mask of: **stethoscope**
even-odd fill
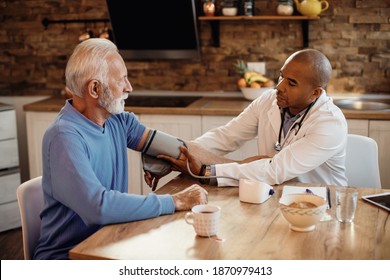
[[[290,128],[285,138],[283,145],[281,145],[281,138],[283,126],[286,111],[284,108],[282,111],[281,119],[281,123],[279,131],[278,139],[276,141],[274,145],[274,149],[277,151],[281,151],[281,150],[289,137],[292,130],[295,130],[295,137],[299,131],[306,116],[310,110],[317,100],[316,98],[308,107],[303,116],[302,117],[299,122],[295,122]],[[296,130],[296,125],[299,128],[297,129]]]

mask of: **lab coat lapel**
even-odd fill
[[[272,104],[271,108],[270,109],[267,113],[268,118],[273,130],[274,130],[275,135],[278,135],[279,133],[281,123],[281,119],[280,110],[277,104],[276,98]]]

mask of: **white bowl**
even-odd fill
[[[286,220],[290,225],[290,229],[296,231],[305,232],[314,230],[316,225],[322,218],[326,212],[327,204],[326,200],[323,197],[311,194],[289,194],[281,197],[279,201],[279,208],[281,212]],[[316,205],[316,207],[310,208],[299,208],[289,206],[294,203],[303,202],[308,202]]]
[[[225,16],[236,16],[237,14],[238,9],[235,7],[224,7],[222,10],[222,14]]]
[[[246,87],[244,88],[240,88],[240,89],[244,96],[247,100],[253,100],[260,96],[262,94],[266,91],[274,88],[270,87],[254,88],[252,88]]]

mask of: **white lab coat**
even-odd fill
[[[253,179],[265,182],[271,185],[279,184],[289,181],[295,181],[307,183],[321,183],[333,185],[347,186],[347,180],[345,174],[345,164],[347,133],[347,122],[342,112],[333,102],[332,98],[328,97],[325,90],[310,110],[302,123],[297,135],[292,131],[285,140],[283,132],[281,143],[283,147],[280,153],[273,148],[278,136],[281,123],[281,114],[276,102],[276,90],[270,90],[255,100],[238,116],[225,125],[211,130],[193,141],[221,156],[237,149],[245,142],[258,136],[258,154],[270,157],[245,164],[232,163],[220,164],[215,165],[217,176],[228,176],[240,179],[244,178]],[[225,178],[217,178],[218,186],[237,186],[239,181]],[[255,150],[253,155],[257,154]]]

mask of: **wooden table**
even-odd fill
[[[287,260],[291,259],[300,260],[317,259],[322,260],[355,259],[367,260],[376,259],[390,259],[390,226],[389,213],[360,199],[362,195],[390,191],[389,189],[359,189],[359,197],[354,222],[350,224],[342,224],[335,220],[335,206],[327,211],[334,219],[320,222],[314,231],[305,233],[292,231],[278,209],[278,203],[283,186],[275,186],[275,195],[263,204],[252,204],[239,202],[237,187],[225,187],[221,188],[205,186],[209,193],[209,204],[218,205],[222,208],[220,226],[218,237],[206,238],[196,236],[193,227],[185,222],[184,218],[185,212],[177,212],[172,215],[167,215],[147,220],[106,226],[69,251],[71,259],[134,259],[138,260],[159,259],[183,259],[190,260],[194,259],[207,260],[213,259],[226,260],[246,259],[251,260],[261,259],[276,260]],[[184,177],[178,177],[160,189],[157,193],[175,193],[196,182]],[[333,205],[334,205],[334,187],[330,186]],[[304,184],[288,184],[292,185],[306,185]]]

